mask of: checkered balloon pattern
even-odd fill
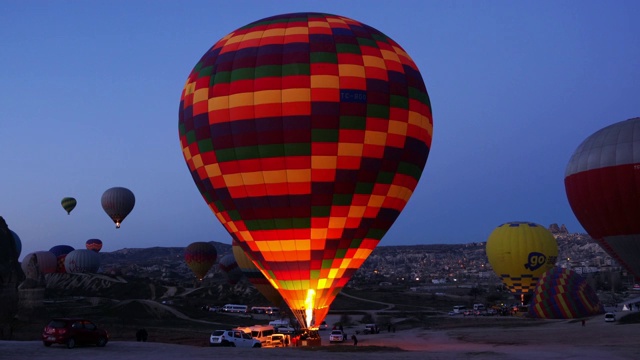
[[[376,29],[346,17],[315,13],[295,13],[262,19],[238,29],[215,43],[196,64],[184,85],[179,108],[179,135],[184,157],[198,189],[218,219],[280,293],[293,311],[313,307],[315,320],[318,324],[325,316],[330,304],[390,228],[410,198],[420,178],[431,147],[433,124],[429,97],[419,70],[407,53],[394,41]]]

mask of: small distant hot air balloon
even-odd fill
[[[123,187],[114,187],[105,191],[102,196],[101,201],[102,207],[109,217],[113,220],[116,225],[116,228],[120,228],[122,222],[135,206],[135,197],[132,191]]]
[[[494,271],[501,279],[511,293],[525,302],[534,290],[540,275],[554,266],[558,255],[558,246],[556,240],[551,232],[542,226],[531,222],[508,222],[497,227],[490,235],[486,244],[486,251],[488,259]]]
[[[179,136],[185,160],[201,195],[232,237],[278,290],[302,326],[322,323],[334,299],[388,231],[409,200],[422,174],[431,147],[433,126],[430,100],[418,67],[402,47],[383,33],[367,25],[343,16],[317,13],[294,13],[262,19],[237,29],[210,47],[189,75],[181,96],[179,112]]]
[[[72,251],[66,256],[65,261],[65,267],[67,273],[96,273],[100,267],[100,256],[94,251],[89,250],[85,249],[79,249]]]
[[[103,244],[101,240],[99,239],[90,239],[85,242],[86,249],[91,250],[99,253],[102,248]]]
[[[580,144],[571,157],[566,167],[564,182],[568,201],[577,219],[591,237],[597,241],[600,246],[638,279],[640,279],[640,117],[612,124],[597,131],[588,137]]]
[[[23,259],[21,265],[23,272],[28,273],[28,267],[31,262],[37,262],[37,268],[41,274],[55,273],[57,269],[57,260],[56,255],[49,251],[37,251],[27,254]]]
[[[241,279],[243,275],[242,271],[238,265],[236,260],[233,254],[226,254],[219,259],[218,265],[220,270],[224,272],[227,276],[228,282],[230,285],[234,285],[238,283]]]
[[[77,203],[76,199],[72,197],[64,197],[61,202],[62,207],[67,211],[68,215],[70,215],[70,212],[76,207]]]
[[[596,293],[582,276],[569,269],[554,267],[543,274],[539,280],[535,288],[529,309],[529,317],[549,319],[571,319],[588,317],[604,313],[604,308]]]
[[[274,288],[270,282],[255,265],[248,255],[244,252],[237,242],[233,240],[232,245],[232,251],[238,265],[244,275],[265,298],[275,306],[278,307],[282,306],[283,299],[278,290]]]
[[[208,242],[195,242],[188,245],[185,249],[184,255],[185,261],[189,267],[194,273],[199,280],[202,280],[215,262],[217,257],[217,251],[214,245]]]
[[[49,251],[55,255],[57,259],[57,273],[66,273],[65,264],[65,258],[70,252],[75,250],[74,247],[67,245],[57,245],[52,247]]]

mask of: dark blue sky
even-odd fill
[[[0,214],[23,240],[23,255],[64,243],[82,249],[87,238],[102,238],[105,252],[128,247],[185,246],[194,241],[232,241],[197,191],[182,156],[177,129],[180,93],[192,68],[209,47],[226,34],[253,21],[276,14],[303,11],[326,12],[350,17],[376,28],[393,38],[408,52],[420,69],[432,101],[434,126],[432,150],[422,178],[410,202],[380,245],[483,242],[495,227],[507,221],[531,221],[547,226],[552,223],[565,224],[571,232],[584,232],[567,203],[563,182],[565,166],[574,150],[587,136],[607,125],[640,115],[640,27],[640,3],[635,1],[280,1],[276,2],[254,1],[1,1],[0,6],[0,79],[1,137]],[[114,186],[126,186],[136,194],[137,205],[118,231],[99,205],[103,191]],[[68,216],[59,203],[64,196],[77,197],[78,207]]]

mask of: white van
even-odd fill
[[[457,314],[461,314],[465,312],[467,309],[467,307],[463,305],[458,305],[460,306],[454,306],[453,309],[453,313]]]
[[[222,311],[226,312],[235,313],[247,313],[248,309],[247,305],[229,304],[227,304],[223,306]]]
[[[277,307],[268,307],[265,309],[265,313],[271,315],[279,315],[280,313],[280,309]]]
[[[237,328],[237,329],[245,332],[251,334],[252,338],[259,340],[263,346],[267,344],[270,340],[272,335],[276,332],[273,326],[267,325],[252,325],[254,326]]]
[[[484,305],[485,304],[481,304],[479,302],[478,304],[474,304],[473,306],[473,310],[476,311],[485,311],[486,309]]]
[[[274,328],[276,332],[286,334],[291,333],[296,330],[290,325],[290,324],[288,320],[274,320],[269,322],[269,325],[274,327]]]

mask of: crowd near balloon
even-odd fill
[[[420,69],[402,46],[377,29],[345,16],[317,13],[293,13],[269,17],[244,25],[213,43],[188,74],[178,105],[178,138],[188,171],[205,202],[230,236],[219,241],[232,244],[232,254],[219,255],[213,243],[197,239],[185,240],[184,261],[200,283],[216,268],[232,286],[244,277],[274,306],[286,305],[303,328],[322,323],[336,297],[380,242],[406,206],[423,174],[432,146],[433,124],[431,101]],[[569,159],[564,178],[567,199],[575,215],[589,235],[627,270],[640,279],[640,118],[634,118],[601,128],[583,141]],[[486,224],[491,231],[485,248],[489,264],[511,294],[522,303],[530,303],[529,316],[550,319],[582,318],[603,313],[603,307],[595,292],[578,273],[556,266],[559,246],[550,231],[535,222],[507,218],[503,224]],[[24,270],[33,265],[43,274],[99,272],[103,240],[88,235],[86,242],[77,248],[69,244],[51,244],[50,249],[28,253],[21,262]],[[134,208],[137,199],[130,189],[118,185],[103,191],[99,204],[118,230]],[[78,200],[67,195],[60,202],[69,217],[97,204],[83,199]],[[18,234],[11,232],[19,256],[23,244]]]

